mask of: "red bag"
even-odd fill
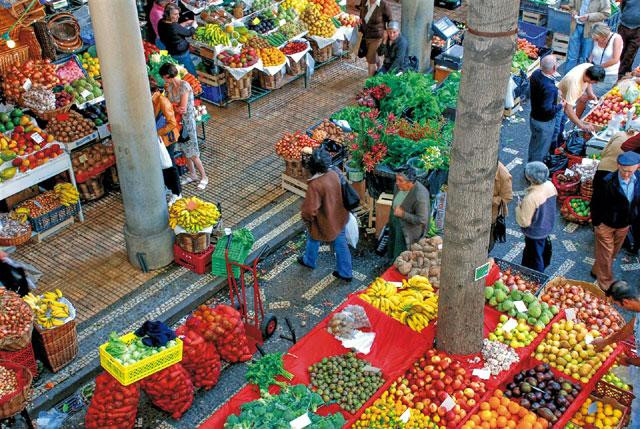
[[[185,411],[189,409],[194,399],[194,390],[192,381],[188,373],[180,363],[177,363],[145,378],[140,381],[141,387],[151,400],[154,405],[171,414],[174,419],[179,419]]]
[[[85,417],[85,429],[101,429],[105,428],[116,429],[126,429],[133,428],[135,423],[140,392],[139,387],[137,383],[125,387],[109,374],[104,372],[96,377],[96,387],[89,407]]]
[[[181,362],[182,366],[190,373],[194,386],[203,388],[207,390],[213,388],[217,383],[219,378],[221,367],[220,357],[213,343],[205,340],[196,330],[188,328],[190,324],[199,323],[198,319],[193,318],[189,318],[186,325],[182,325],[176,330],[176,334],[183,340],[183,358]]]
[[[248,361],[252,356],[249,348],[244,326],[239,312],[230,306],[224,305],[220,305],[212,309],[209,307],[202,305],[194,312],[194,317],[199,319],[200,323],[193,322],[193,326],[206,340],[214,342],[221,357],[223,359],[229,362],[237,362]]]

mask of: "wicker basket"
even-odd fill
[[[55,60],[57,56],[56,51],[55,43],[53,38],[50,33],[47,26],[45,22],[38,21],[33,24],[33,26],[37,40],[41,48],[43,57],[48,59]]]
[[[252,71],[250,71],[244,76],[241,79],[237,80],[227,71],[225,71],[227,84],[227,89],[229,98],[235,100],[247,99],[251,96],[252,80]]]
[[[10,11],[11,15],[16,19],[21,18],[22,16],[21,24],[27,26],[32,24],[33,22],[41,20],[46,16],[46,12],[44,6],[38,1],[33,2],[32,0],[22,0],[13,4]],[[27,13],[27,8],[31,7]]]
[[[96,200],[100,198],[105,195],[105,190],[103,182],[103,174],[101,173],[95,177],[88,179],[83,182],[78,184],[78,189],[80,197],[83,201],[91,201]]]
[[[74,359],[78,351],[77,332],[75,320],[71,320],[63,325],[55,328],[43,330],[36,325],[34,339],[34,343],[37,351],[43,352],[50,367],[53,372],[57,372]]]
[[[34,114],[39,118],[48,121],[54,118],[59,114],[68,112],[71,108],[73,104],[71,101],[67,105],[54,110],[44,111],[39,111],[31,109]]]
[[[5,73],[9,68],[15,64],[20,64],[26,62],[29,58],[29,50],[28,46],[17,46],[12,49],[8,49],[4,43],[0,48],[0,74]]]
[[[296,62],[291,59],[290,60],[286,67],[286,71],[288,75],[293,76],[304,74],[307,70],[306,55]]]
[[[12,370],[16,372],[18,380],[18,387],[16,392],[1,398],[0,399],[0,420],[13,416],[24,410],[29,399],[31,390],[31,385],[33,378],[31,371],[27,368],[14,362],[6,361],[0,361],[0,365]]]
[[[323,63],[329,60],[332,57],[333,49],[332,43],[323,48],[320,48],[315,41],[311,40],[310,45],[312,49],[312,56],[317,63]]]
[[[57,49],[64,53],[70,53],[74,52],[82,47],[83,43],[80,37],[80,27],[75,17],[69,13],[60,13],[49,19],[47,26],[52,36]]]
[[[211,234],[202,232],[195,234],[181,233],[176,236],[176,244],[181,248],[187,252],[194,253],[199,253],[203,252],[210,246],[211,242]]]
[[[23,334],[19,336],[4,336],[0,338],[0,350],[13,352],[22,350],[26,346],[31,343],[32,334],[33,328],[34,317],[33,313],[29,308],[29,312],[31,319],[29,322],[29,329]],[[20,304],[28,307],[28,305],[25,301]],[[9,294],[14,294],[14,292],[8,291],[3,292]]]
[[[587,179],[589,180],[582,181],[580,187],[580,195],[589,199],[591,199],[591,198],[593,194],[593,180],[591,179]]]
[[[591,220],[591,216],[581,216],[576,213],[571,205],[571,201],[576,199],[580,199],[584,201],[590,201],[590,199],[585,197],[577,196],[571,196],[565,198],[561,208],[561,214],[567,221],[572,222],[579,224],[588,224]]]
[[[265,89],[272,90],[278,89],[282,87],[284,83],[283,73],[280,71],[274,75],[270,75],[266,73],[262,72],[258,72],[259,79],[259,83],[260,87]]]
[[[307,169],[305,169],[301,160],[296,160],[284,159],[285,165],[285,174],[295,179],[301,180],[305,180],[309,179],[310,175]]]
[[[575,181],[568,183],[562,183],[558,180],[558,176],[564,173],[564,171],[557,171],[553,173],[551,180],[553,184],[556,188],[558,193],[557,201],[560,205],[564,204],[565,199],[570,196],[574,196],[579,194],[580,180],[580,175],[576,173],[573,177]]]
[[[16,237],[6,238],[0,237],[0,246],[7,246],[5,247],[14,246],[18,246],[24,244],[30,240],[32,233],[31,225],[27,225],[28,229],[24,234]]]

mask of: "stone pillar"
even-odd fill
[[[89,0],[89,4],[98,52],[100,58],[102,79],[115,151],[119,178],[125,213],[124,233],[129,262],[141,269],[139,254],[143,257],[147,269],[156,269],[167,265],[173,261],[173,233],[168,224],[168,214],[158,148],[157,137],[135,0]]]
[[[409,50],[409,55],[414,56],[418,58],[419,71],[424,72],[428,70],[430,66],[431,45],[433,13],[434,4],[434,0],[402,0],[402,15],[401,30],[403,35],[408,38]]]

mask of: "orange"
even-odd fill
[[[516,428],[519,429],[532,429],[532,425],[529,423],[525,421],[521,421],[517,426]]]
[[[482,410],[481,412],[480,410],[479,416],[482,421],[487,422],[492,420],[493,416],[491,412],[487,410]]]
[[[491,409],[498,409],[501,403],[500,399],[494,396],[493,396],[488,400]]]
[[[544,429],[548,428],[549,425],[548,421],[542,418],[538,418],[537,421],[541,426]]]
[[[503,397],[503,393],[500,389],[496,389],[494,392],[494,396],[499,397],[497,398],[501,398]]]
[[[519,411],[518,415],[520,418],[524,418],[526,416],[530,414],[528,410],[526,408],[522,407],[521,407]]]
[[[538,421],[537,416],[534,414],[529,412],[524,416],[523,421],[524,422],[530,423],[532,425]]]
[[[498,417],[496,422],[498,428],[505,428],[507,425],[507,418],[504,416],[502,415]]]
[[[515,429],[516,427],[516,423],[514,419],[514,417],[510,417],[512,418],[508,420],[507,424],[507,428],[511,429]]]
[[[490,429],[491,427],[489,423],[490,422],[482,422],[481,426],[480,427],[484,429]]]
[[[505,407],[508,406],[511,401],[508,398],[504,397],[501,400],[501,405]]]
[[[513,415],[517,415],[519,411],[520,407],[518,404],[512,401],[510,401],[510,402],[507,408],[508,408],[509,413]]]
[[[533,424],[533,429],[543,429],[542,424],[537,421],[537,422]]]
[[[491,408],[489,403],[487,402],[482,402],[480,405],[480,410],[490,410]]]
[[[499,416],[508,416],[509,414],[509,412],[506,406],[502,405],[501,406],[497,408],[499,409],[497,411]]]
[[[470,417],[470,421],[471,421],[475,424],[480,424],[481,422],[481,421],[480,417],[476,414],[475,414]]]

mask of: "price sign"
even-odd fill
[[[527,307],[524,303],[523,301],[514,301],[514,305],[517,311],[523,313],[528,311]]]
[[[87,162],[87,156],[85,155],[80,155],[78,159],[80,163],[84,163]]]
[[[29,91],[31,89],[32,85],[32,81],[30,79],[26,79],[26,80],[23,85],[23,89],[26,91]]]
[[[437,247],[438,250],[442,250],[442,244],[438,244]]]
[[[474,272],[474,281],[477,281],[487,276],[490,270],[490,264],[488,261],[487,263],[482,265],[482,266],[476,268]]]
[[[407,408],[401,415],[399,418],[402,422],[406,424],[409,421],[410,417],[410,408]]]
[[[91,92],[87,90],[83,90],[80,94],[82,97],[86,99],[89,96],[93,94]]]
[[[484,368],[476,368],[478,369],[473,369],[472,374],[473,375],[481,379],[486,380],[490,378],[490,372],[488,369]]]
[[[286,24],[286,20],[285,19],[281,19],[279,22],[279,25],[282,26]]]
[[[568,308],[570,309],[565,309],[565,314],[567,321],[575,322],[576,320],[576,310],[573,308]]]
[[[308,426],[312,423],[307,412],[299,417],[291,421],[290,420],[290,425],[291,429],[300,429],[304,428]]]
[[[589,406],[587,410],[587,414],[591,415],[597,412],[597,402],[592,402]]]
[[[503,326],[502,328],[504,332],[511,332],[513,329],[517,327],[518,323],[515,319],[510,318]]]
[[[55,10],[61,9],[67,7],[68,5],[68,4],[67,0],[57,0],[52,3],[52,8]]]
[[[585,338],[585,342],[587,345],[591,344],[594,340],[593,336],[590,334],[586,334]]]
[[[30,135],[30,136],[32,140],[38,144],[42,143],[44,140],[42,136],[39,133],[35,132]]]
[[[456,404],[454,399],[447,395],[445,399],[442,403],[441,405],[447,412],[454,408]]]

